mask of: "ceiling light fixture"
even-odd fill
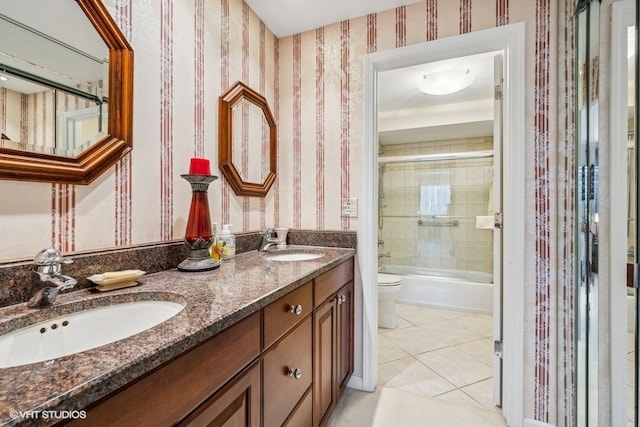
[[[469,86],[474,81],[474,77],[469,69],[449,69],[425,74],[419,79],[418,88],[421,92],[431,95],[448,95],[462,90]]]

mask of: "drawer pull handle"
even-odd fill
[[[289,312],[293,314],[299,315],[302,314],[303,309],[301,305],[299,304],[297,305],[290,305],[290,309]]]
[[[288,372],[288,376],[293,377],[296,379],[300,379],[302,375],[301,371],[297,368],[293,369],[290,368]]]

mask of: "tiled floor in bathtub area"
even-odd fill
[[[492,316],[409,305],[396,304],[399,324],[396,329],[378,329],[378,386],[373,394],[347,388],[328,425],[335,427],[361,427],[369,426],[482,427],[505,426],[500,409],[492,404],[493,382],[493,331]]]

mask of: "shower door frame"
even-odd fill
[[[627,387],[629,375],[633,372],[627,372],[627,288],[626,284],[627,242],[627,221],[625,209],[611,209],[609,259],[611,264],[609,268],[610,298],[610,343],[611,401],[611,425],[627,425]],[[635,25],[635,2],[631,0],[612,3],[611,46],[611,94],[610,121],[610,175],[609,180],[610,206],[627,206],[627,169],[619,166],[627,163],[627,146],[616,142],[627,140],[627,50],[627,27]]]
[[[377,381],[377,288],[375,279],[377,264],[377,148],[377,72],[479,53],[502,50],[505,58],[504,123],[503,175],[504,212],[503,229],[508,237],[504,242],[503,281],[513,285],[505,287],[504,296],[503,317],[508,320],[504,329],[503,416],[511,427],[522,426],[524,421],[524,315],[524,290],[525,206],[524,151],[525,131],[524,127],[525,71],[525,23],[517,23],[365,55],[365,92],[364,96],[365,130],[363,182],[368,184],[363,193],[363,205],[362,222],[359,226],[358,251],[361,255],[362,265],[360,271],[363,286],[362,353],[362,383],[353,386],[370,391],[375,389]]]

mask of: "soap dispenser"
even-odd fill
[[[232,234],[230,229],[232,225],[230,224],[224,224],[222,229],[218,235],[218,240],[222,245],[222,260],[229,260],[235,257],[235,236]]]

